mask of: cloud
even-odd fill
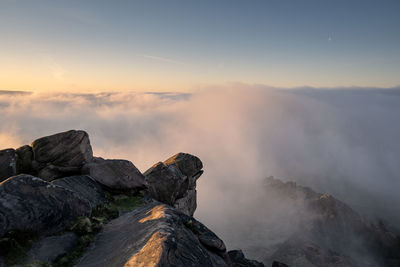
[[[288,211],[283,206],[266,202],[259,184],[263,178],[271,175],[287,180],[293,180],[324,193],[330,193],[347,202],[364,215],[372,217],[382,217],[395,224],[400,222],[399,211],[400,166],[398,160],[400,153],[400,127],[398,120],[400,113],[400,88],[311,88],[281,89],[240,84],[205,89],[192,94],[166,93],[122,93],[74,94],[16,94],[11,98],[6,94],[0,94],[0,146],[3,148],[31,143],[35,138],[70,129],[83,129],[89,132],[95,155],[110,158],[125,158],[130,160],[142,171],[180,151],[198,155],[204,163],[205,172],[198,182],[198,209],[195,216],[219,234],[232,249],[245,238],[251,239],[256,231],[246,232],[249,228],[265,224],[280,213]],[[274,230],[258,228],[270,237],[279,237],[270,233]]]

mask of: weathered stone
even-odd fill
[[[94,208],[104,203],[106,199],[105,194],[103,190],[100,185],[89,176],[85,175],[79,176],[73,176],[55,180],[51,183],[65,188],[66,188],[75,192],[83,198],[87,199],[90,203],[92,208]]]
[[[148,170],[144,173],[148,187],[149,192],[151,196],[155,199],[159,201],[167,204],[173,206],[180,193],[182,185],[184,184],[187,179],[187,177],[183,175],[177,167],[173,165],[168,166],[161,162],[159,162],[153,166]]]
[[[114,190],[118,190],[125,191],[123,190],[142,189],[146,187],[144,176],[141,173],[130,161],[124,160],[107,160],[100,158],[95,158],[92,162],[85,165],[82,169],[82,173],[90,175],[94,180],[108,188]]]
[[[197,205],[196,198],[197,194],[195,189],[190,189],[192,190],[188,190],[184,196],[184,197],[177,199],[174,204],[174,208],[192,217],[197,207]]]
[[[31,174],[33,170],[32,165],[33,156],[33,152],[31,147],[27,145],[25,145],[15,150],[18,156],[17,163],[17,173],[20,174]]]
[[[149,192],[152,198],[175,207],[185,213],[192,216],[197,206],[196,201],[196,181],[202,173],[202,162],[195,156],[185,153],[179,153],[165,161],[157,163],[144,173],[148,187]]]
[[[53,185],[39,178],[22,174],[8,179],[0,184],[0,237],[10,230],[32,231],[49,234],[62,230],[72,221],[80,216],[86,216],[90,214],[91,207],[88,201],[82,198],[76,193],[58,186]]]
[[[49,182],[62,177],[66,177],[80,174],[81,169],[82,168],[73,166],[69,167],[63,167],[55,166],[51,164],[49,164],[38,172],[37,176],[42,179]]]
[[[16,165],[17,157],[16,153],[14,149],[6,149],[4,150],[0,150],[0,182],[5,180],[10,177],[16,175]]]
[[[77,266],[91,267],[116,266],[229,266],[230,262],[223,242],[216,235],[195,219],[180,212],[166,205],[160,203],[154,202],[125,214],[106,225],[103,230],[96,237],[94,243],[91,247],[78,263]]]
[[[68,232],[58,236],[51,236],[45,237],[34,243],[31,249],[28,253],[26,263],[31,263],[35,261],[48,262],[52,262],[61,256],[69,252],[74,249],[78,242],[78,238],[73,232]]]
[[[32,147],[35,160],[41,163],[50,163],[53,165],[62,167],[81,166],[92,160],[93,154],[88,135],[86,132],[82,131],[71,130],[69,131],[60,133],[40,138],[36,140],[32,143]]]
[[[241,250],[232,250],[228,252],[228,254],[232,264],[232,267],[263,267],[266,266],[262,263],[254,260],[250,260],[246,258]]]

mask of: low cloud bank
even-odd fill
[[[243,238],[244,229],[265,223],[265,219],[282,210],[278,204],[267,203],[259,184],[263,178],[271,175],[286,180],[293,180],[321,192],[330,193],[352,205],[355,209],[369,216],[383,217],[393,224],[400,222],[399,194],[400,182],[400,141],[400,89],[361,88],[315,89],[310,88],[282,89],[237,84],[231,86],[205,89],[192,94],[162,93],[32,94],[9,92],[0,92],[0,148],[15,147],[28,143],[38,137],[70,129],[85,129],[90,135],[95,155],[111,158],[125,158],[130,160],[143,172],[154,163],[181,151],[195,154],[201,158],[205,166],[205,172],[198,183],[198,209],[195,216],[218,233],[232,247]],[[246,229],[248,240],[257,239],[257,233]],[[265,229],[267,235],[271,236],[272,229]]]

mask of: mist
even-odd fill
[[[178,152],[187,152],[198,156],[203,162],[205,172],[198,181],[198,207],[194,216],[217,233],[227,244],[228,248],[233,249],[246,242],[242,247],[257,246],[257,242],[277,243],[296,228],[296,222],[290,221],[285,223],[282,218],[292,218],[297,211],[287,205],[268,197],[264,188],[260,186],[264,178],[272,175],[281,179],[294,181],[322,193],[329,193],[349,204],[360,213],[373,219],[381,218],[393,226],[400,222],[399,194],[400,182],[400,144],[398,140],[400,135],[400,88],[306,88],[284,89],[242,84],[233,84],[224,86],[211,86],[190,94],[170,93],[121,93],[109,92],[93,94],[47,93],[30,93],[7,91],[0,92],[0,149],[28,144],[39,137],[71,129],[83,129],[89,133],[95,155],[107,158],[120,158],[130,160],[143,172],[156,162],[164,160]]]

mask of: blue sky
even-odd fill
[[[0,90],[123,90],[182,91],[209,84],[236,82],[284,87],[309,86],[321,87],[360,86],[392,87],[400,84],[400,1],[330,1],[326,0],[226,1],[219,0],[213,1],[169,0],[155,1],[47,1],[0,0],[0,57]]]

